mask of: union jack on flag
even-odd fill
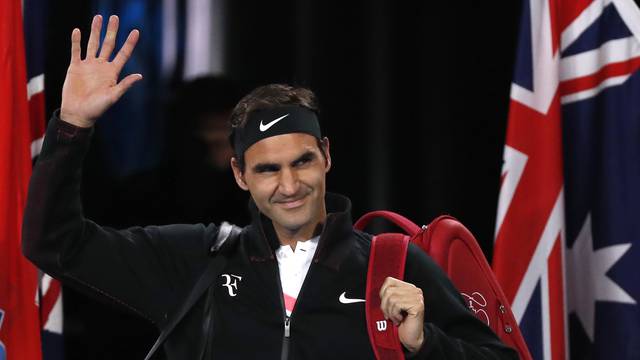
[[[22,15],[25,14],[25,25],[33,8],[19,0],[5,0],[0,2],[0,77],[0,160],[0,359],[41,360],[40,318],[36,302],[38,271],[20,254],[20,232],[24,206],[33,157],[38,154],[44,129],[43,111],[44,107],[44,61],[36,61],[43,52],[39,44],[31,41],[38,32],[35,28],[28,27],[28,31],[24,31]],[[41,23],[39,29],[45,30]]]
[[[44,138],[45,126],[45,75],[44,71],[45,61],[45,39],[46,17],[48,9],[46,0],[23,0],[23,21],[27,86],[28,112],[30,123],[30,150],[32,160],[39,155]],[[39,273],[39,289],[34,295],[34,300],[38,307],[41,331],[42,355],[43,360],[55,360],[63,358],[63,336],[62,292],[61,285],[58,281],[43,273]]]
[[[510,111],[497,216],[493,268],[508,298],[534,359],[640,359],[640,279],[638,268],[640,261],[640,25],[640,11],[633,0],[524,0],[516,64],[511,91]]]

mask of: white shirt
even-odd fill
[[[313,258],[319,241],[319,236],[318,236],[303,242],[298,240],[294,252],[289,245],[281,245],[275,252],[278,263],[281,283],[287,316],[290,316]]]

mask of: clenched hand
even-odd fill
[[[417,352],[421,347],[424,340],[424,300],[422,290],[414,285],[388,276],[380,289],[381,309],[386,318],[394,323],[398,328],[398,333],[400,341],[410,352]]]
[[[81,59],[81,33],[79,29],[74,29],[71,36],[71,59],[62,91],[62,100],[60,116],[62,120],[81,127],[91,127],[99,116],[101,115],[123,95],[135,82],[142,79],[142,74],[132,74],[127,76],[118,83],[118,78],[121,71],[134,49],[139,37],[138,29],[130,32],[126,41],[112,61],[108,61],[115,46],[115,41],[119,23],[118,16],[112,15],[109,19],[106,34],[99,53],[100,35],[102,24],[102,18],[99,14],[93,18],[85,59]]]

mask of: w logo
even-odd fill
[[[386,320],[382,320],[380,321],[376,321],[376,326],[378,331],[381,332],[385,331],[387,328],[387,322]]]

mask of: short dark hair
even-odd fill
[[[319,113],[319,105],[315,94],[310,89],[302,87],[285,84],[269,84],[256,88],[240,100],[234,108],[230,117],[230,123],[232,128],[232,132],[237,128],[243,128],[246,124],[249,114],[254,111],[272,108],[287,105],[296,105],[304,107],[313,111],[317,114]],[[234,154],[239,164],[242,171],[244,171],[244,154]],[[319,149],[324,150],[323,142],[318,139]]]

